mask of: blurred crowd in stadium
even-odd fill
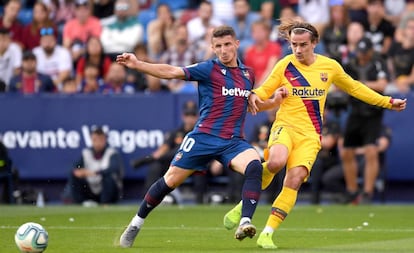
[[[261,84],[279,59],[290,53],[289,44],[278,36],[277,27],[283,19],[294,19],[309,22],[318,28],[321,36],[316,52],[334,58],[344,66],[355,70],[355,76],[362,81],[374,81],[364,74],[369,70],[360,65],[358,54],[368,55],[364,62],[372,62],[376,59],[383,64],[381,70],[379,65],[375,65],[378,79],[386,79],[386,85],[380,92],[404,94],[414,91],[414,0],[408,0],[213,0],[209,1],[191,0],[31,0],[2,0],[0,10],[0,91],[7,93],[32,94],[44,92],[66,94],[88,93],[92,94],[173,93],[197,93],[197,88],[194,83],[178,80],[162,80],[125,68],[114,61],[117,54],[133,51],[140,59],[151,62],[185,66],[214,57],[210,45],[211,32],[214,27],[225,24],[233,27],[240,42],[239,54],[246,65],[252,67],[256,74],[256,86]],[[265,147],[270,125],[267,121],[257,127],[250,140],[260,149]],[[330,118],[335,120],[338,112],[347,106],[342,97],[334,97],[326,103],[333,114]],[[320,203],[320,187],[315,183],[313,203]],[[335,150],[340,130],[325,131],[335,136]],[[339,158],[329,167],[340,164]],[[332,155],[332,151],[326,153]]]
[[[278,59],[289,53],[289,45],[278,37],[277,28],[281,19],[301,19],[314,25],[320,30],[321,40],[316,52],[333,57],[343,64],[350,62],[355,55],[357,42],[364,36],[372,40],[374,51],[386,60],[389,73],[387,92],[409,93],[414,82],[413,66],[414,38],[414,1],[408,0],[290,0],[278,1],[256,0],[216,0],[208,1],[186,0],[167,1],[133,0],[54,0],[32,1],[9,0],[2,3],[0,25],[0,77],[2,91],[28,94],[40,92],[73,93],[115,93],[154,92],[196,93],[195,85],[189,82],[160,80],[121,68],[113,63],[115,55],[124,52],[135,52],[141,59],[184,66],[213,57],[209,44],[211,29],[221,24],[228,24],[234,28],[240,41],[240,54],[244,61],[256,71],[258,85],[262,82]]]

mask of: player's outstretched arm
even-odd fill
[[[249,107],[254,107],[250,104],[254,102],[252,101],[257,98],[255,105],[256,107],[252,109],[256,109],[253,114],[253,110],[249,108],[249,111],[254,115],[258,112],[267,110],[280,106],[284,98],[288,97],[288,92],[287,88],[283,86],[277,89],[272,97],[272,98],[262,101],[257,95],[252,93],[250,96],[254,95],[256,97],[253,97],[251,101],[249,96]]]
[[[391,110],[400,111],[404,110],[406,107],[406,103],[407,99],[394,99],[393,97],[392,102],[392,106]]]
[[[124,53],[117,56],[116,61],[117,63],[132,69],[134,69],[140,72],[151,75],[158,78],[167,79],[185,79],[185,74],[182,68],[166,64],[154,64],[138,60],[134,54],[130,53]]]

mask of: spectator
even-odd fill
[[[85,68],[88,63],[94,64],[94,65],[98,66],[99,74],[100,79],[105,79],[112,61],[111,61],[110,57],[104,54],[103,48],[99,37],[90,37],[86,44],[86,49],[85,54],[81,56],[76,64],[76,83],[81,83],[81,81],[84,77]]]
[[[124,166],[120,155],[117,150],[108,146],[107,141],[107,137],[102,128],[97,128],[92,131],[91,137],[92,147],[83,149],[80,160],[75,164],[75,168],[71,172],[69,176],[68,183],[73,200],[74,203],[82,203],[86,204],[90,200],[103,204],[115,203],[120,199],[122,192],[122,183]]]
[[[175,19],[171,11],[169,6],[166,4],[159,4],[157,8],[157,19],[151,20],[148,24],[147,34],[148,42],[148,48],[149,54],[151,58],[158,59],[162,53],[171,47],[175,36],[174,31]]]
[[[102,32],[100,37],[105,53],[111,56],[112,60],[117,56],[115,55],[125,52],[132,52],[136,45],[143,42],[144,35],[144,31],[142,25],[137,22],[135,14],[131,10],[131,0],[117,0],[115,4],[115,19],[111,22],[107,24],[103,27]]]
[[[342,64],[346,64],[350,62],[356,55],[356,50],[358,42],[364,37],[364,28],[361,23],[357,22],[350,22],[347,26],[346,34],[346,38],[347,44],[339,47],[339,50],[341,54],[341,61],[340,61]]]
[[[60,86],[63,80],[70,76],[72,71],[72,61],[70,53],[67,49],[62,46],[57,44],[56,34],[56,30],[50,27],[46,28],[42,28],[40,31],[41,38],[40,41],[40,46],[33,49],[33,53],[36,55],[37,63],[37,71],[50,76],[58,90],[60,91],[61,87]]]
[[[281,0],[277,1],[269,0],[249,0],[250,5],[252,10],[255,12],[261,12],[262,10],[263,4],[267,4],[267,3],[271,2],[273,6],[272,9],[272,14],[273,19],[277,19],[281,16],[280,13],[281,9],[285,8],[286,7],[290,7],[294,9],[297,9],[297,4],[298,0]]]
[[[271,109],[270,109],[265,112],[267,116],[265,120],[261,122],[260,122],[254,126],[251,137],[250,137],[249,141],[255,149],[256,149],[260,156],[262,161],[265,161],[267,157],[266,151],[270,132],[273,123],[275,119],[278,108],[279,107],[275,107]]]
[[[282,49],[280,45],[276,42],[270,41],[270,36],[271,28],[268,23],[264,20],[258,20],[253,23],[251,32],[254,43],[248,47],[245,53],[245,64],[250,67],[255,71],[256,77],[256,84],[261,84],[265,79],[271,71],[273,67],[276,63],[281,57],[282,53]]]
[[[27,51],[23,54],[22,63],[22,67],[20,75],[16,75],[11,79],[9,89],[10,92],[18,92],[22,94],[31,94],[43,92],[55,92],[55,86],[51,78],[47,75],[37,72],[36,61],[36,57],[31,51]]]
[[[188,21],[187,26],[189,39],[190,43],[191,43],[203,37],[206,33],[209,27],[216,27],[222,24],[220,20],[213,18],[213,12],[212,5],[210,2],[206,1],[202,1],[198,9],[198,16]]]
[[[279,44],[284,45],[286,44],[284,40],[280,38],[278,30],[278,25],[279,27],[280,23],[286,20],[289,20],[297,18],[297,14],[293,7],[289,6],[284,6],[280,11],[280,15],[279,20],[275,21],[277,22],[275,26],[272,27],[272,31],[270,37],[271,40],[273,41],[277,41]]]
[[[214,58],[214,53],[211,47],[211,43],[212,33],[215,27],[211,27],[207,29],[206,33],[202,38],[197,40],[193,43],[197,61],[203,61]]]
[[[131,94],[135,93],[135,88],[132,84],[126,83],[126,71],[125,67],[114,62],[110,66],[107,77],[106,76],[104,85],[100,86],[100,92],[106,94],[119,94],[121,93],[126,94]]]
[[[407,2],[406,0],[384,0],[385,16],[386,19],[393,24],[394,27],[398,26],[399,22],[400,24],[401,17],[403,17],[407,7],[408,7]]]
[[[403,29],[402,25],[404,24],[403,20],[414,13],[414,1],[410,0],[410,1],[406,3],[406,7],[404,12],[400,15],[398,24],[393,24],[396,29],[394,32],[394,39],[397,41],[401,41],[402,37],[402,29]]]
[[[224,23],[228,23],[234,16],[234,11],[235,13],[234,6],[234,0],[208,0],[211,4],[213,13],[213,19],[219,20]]]
[[[337,181],[336,180],[326,180],[327,179],[336,178],[335,172],[343,175],[340,157],[339,155],[338,144],[341,132],[340,125],[336,117],[332,116],[333,111],[325,110],[321,136],[321,149],[318,154],[314,163],[311,173],[311,204],[320,204],[321,194],[325,180],[326,184],[331,184],[330,191],[343,192],[343,183],[338,186],[332,183]],[[338,172],[334,167],[337,167],[341,170]]]
[[[384,109],[363,103],[359,100],[352,97],[350,100],[351,107],[345,128],[343,138],[344,138],[343,149],[341,153],[341,158],[343,166],[346,184],[346,188],[348,192],[348,202],[353,202],[358,201],[361,196],[364,202],[368,202],[372,199],[376,179],[379,171],[378,154],[378,150],[375,144],[380,134]],[[372,89],[383,94],[388,82],[387,78],[388,76],[386,65],[384,61],[379,55],[375,55],[373,44],[369,38],[362,38],[357,45],[357,57],[348,64],[344,66],[344,70],[353,78],[360,81]],[[365,169],[363,194],[358,192],[357,173],[357,166],[355,158],[355,150],[359,147],[364,147],[365,153]]]
[[[195,51],[190,45],[189,40],[189,36],[187,28],[184,24],[176,26],[174,34],[175,34],[173,46],[169,49],[161,56],[160,61],[162,63],[178,66],[188,66],[195,63],[197,56]],[[183,80],[174,79],[170,80],[165,80],[166,84],[170,91],[177,93],[182,93],[186,92],[195,93],[196,91],[194,84],[190,82]]]
[[[12,42],[11,37],[10,30],[4,28],[0,28],[0,81],[4,82],[6,86],[6,91],[9,84],[10,80],[14,75],[18,74],[21,66],[22,55],[22,51],[20,47],[16,43]]]
[[[61,93],[64,94],[71,95],[69,94],[74,94],[78,93],[78,85],[75,79],[76,78],[71,77],[67,77],[63,82],[62,89]]]
[[[91,7],[88,0],[75,0],[75,17],[67,22],[64,26],[63,33],[63,46],[71,51],[72,59],[75,63],[84,52],[85,45],[89,37],[95,36],[96,37],[100,37],[102,29],[99,19],[91,15]]]
[[[49,17],[49,11],[48,7],[45,3],[41,2],[36,2],[33,9],[33,21],[28,24],[24,27],[23,31],[24,35],[22,39],[23,46],[25,50],[31,50],[36,47],[40,45],[40,29],[47,27],[52,27],[56,30],[56,27],[53,22]]]
[[[385,19],[385,10],[383,0],[368,0],[367,9],[367,18],[362,21],[365,31],[365,36],[371,39],[374,46],[374,50],[379,53],[385,58],[386,58],[394,36],[394,32],[395,28],[390,22]]]
[[[92,63],[87,63],[85,67],[84,76],[85,77],[81,80],[80,87],[80,92],[82,93],[86,93],[90,94],[99,92],[99,91],[104,84],[103,80],[104,79],[100,78],[99,71],[99,67],[96,65]]]
[[[127,71],[127,76],[126,81],[134,85],[136,91],[144,91],[147,87],[148,86],[147,81],[145,74],[142,73],[133,69],[128,68]],[[147,48],[145,44],[139,44],[135,46],[134,52],[135,54],[138,58],[147,62],[151,62],[151,61],[149,57]]]
[[[93,2],[93,12],[92,10],[93,15],[99,19],[100,19],[101,23],[105,24],[106,21],[109,20],[113,17],[114,13],[115,0],[98,0]]]
[[[3,195],[0,202],[7,203],[15,203],[15,199],[13,195],[14,192],[16,188],[17,178],[18,178],[18,174],[17,170],[12,167],[12,161],[7,148],[0,139],[0,181],[3,185],[3,192],[2,190]]]
[[[196,193],[198,196],[197,200],[206,195],[204,194],[209,191],[210,181],[209,183],[209,178],[213,178],[218,176],[227,178],[227,185],[225,186],[225,190],[223,198],[218,200],[218,201],[214,199],[214,196],[221,195],[217,193],[213,193],[208,200],[211,203],[237,203],[240,199],[240,192],[242,189],[244,180],[243,176],[236,172],[232,170],[226,170],[220,162],[213,160],[208,166],[208,170],[205,176],[202,176],[195,174],[194,180],[195,182],[194,188],[197,188]],[[198,203],[204,203],[199,200]],[[214,179],[212,181],[211,183],[214,183]]]
[[[10,31],[11,35],[11,40],[16,43],[22,46],[23,30],[23,25],[19,22],[17,18],[19,12],[21,8],[21,1],[19,0],[9,0],[4,7],[4,12],[1,18],[0,19],[0,28],[8,29]]]
[[[340,47],[346,45],[347,41],[347,24],[348,26],[347,12],[345,6],[341,4],[330,5],[330,21],[322,34],[321,39],[325,46],[326,53],[329,57],[333,58],[339,62],[341,62],[341,54]]]
[[[196,123],[198,119],[198,114],[197,105],[194,101],[190,100],[184,103],[181,114],[181,118],[182,122],[180,127],[165,134],[165,139],[164,143],[151,154],[137,159],[131,162],[132,167],[139,168],[144,165],[148,164],[149,166],[145,181],[145,192],[156,181],[164,174],[176,152],[179,148],[186,134],[192,130]],[[198,199],[199,201],[202,199]]]
[[[75,17],[75,11],[76,7],[75,4],[75,0],[53,0],[49,8],[52,12],[53,21],[60,27],[63,29],[63,25],[67,22]]]
[[[339,163],[332,166],[326,168],[320,176],[318,182],[320,182],[320,186],[319,191],[321,190],[341,194],[345,192],[345,196],[340,195],[333,198],[333,200],[342,203],[349,203],[346,201],[349,201],[347,193],[345,190],[345,186],[344,171],[340,160]],[[376,142],[376,146],[378,150],[379,164],[380,169],[379,174],[382,174],[381,179],[378,176],[378,180],[385,180],[384,176],[386,163],[386,152],[389,147],[391,143],[392,136],[392,132],[390,128],[382,124],[380,135]],[[358,174],[358,177],[364,177],[365,160],[365,149],[361,147],[356,149],[355,151]],[[352,203],[355,204],[362,203],[367,204],[370,202],[362,202],[362,198],[358,198]],[[342,147],[343,139],[339,137],[338,146],[339,152]],[[378,181],[375,184],[377,190],[383,190],[380,185]],[[312,170],[312,183],[313,185],[315,182],[315,174]],[[314,165],[314,171],[316,163]]]
[[[0,80],[0,93],[5,93],[6,91],[6,85],[4,81],[2,80]]]
[[[320,34],[322,34],[326,25],[330,22],[329,7],[329,0],[298,0],[298,15],[302,17],[304,21],[313,24],[317,29]]]
[[[150,75],[145,75],[145,79],[147,84],[147,86],[144,91],[145,94],[150,94],[162,92],[169,92],[169,90],[166,86],[162,84],[161,79],[158,78]]]
[[[262,19],[266,22],[267,22],[270,27],[271,30],[273,30],[275,26],[277,26],[278,23],[276,18],[274,16],[275,8],[276,6],[275,5],[276,3],[272,1],[263,1],[261,5],[260,4],[260,9],[259,14],[261,18]]]
[[[367,10],[366,12],[367,4],[368,0],[343,0],[344,4],[346,7],[348,11],[348,16],[350,20],[350,22],[362,22],[366,19],[367,15]]]
[[[392,82],[400,93],[406,93],[413,89],[414,81],[414,12],[413,12],[403,18],[400,25],[401,31],[401,37],[400,41],[394,40],[390,48],[389,53],[388,65],[392,74]]]
[[[236,35],[240,42],[239,51],[240,58],[244,58],[244,54],[246,49],[253,44],[253,39],[251,33],[252,28],[252,24],[260,18],[260,16],[250,10],[250,6],[248,0],[234,0],[234,17],[227,24],[235,29]]]
[[[378,138],[375,143],[376,148],[378,153],[378,160],[379,168],[378,175],[374,184],[374,188],[378,187],[378,190],[381,190],[382,185],[377,185],[377,180],[385,180],[386,160],[386,152],[391,144],[392,136],[392,132],[391,128],[387,126],[382,124],[380,127],[380,133]],[[358,170],[358,176],[363,177],[363,187],[365,187],[367,180],[366,182],[367,173],[370,174],[370,172],[366,170],[367,168],[367,159],[366,161],[368,151],[363,147],[355,149],[355,151]],[[367,199],[360,195],[358,199],[352,203],[357,204],[359,203],[364,204],[368,204],[372,202],[372,197]],[[335,182],[339,182],[344,180],[343,174],[341,178],[340,176],[341,174],[337,172],[336,175],[340,175],[336,179],[332,177],[331,180]],[[345,192],[345,196],[347,196],[347,192]],[[379,178],[381,174],[381,179]],[[344,172],[344,170],[341,171]]]

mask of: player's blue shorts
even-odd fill
[[[214,159],[220,162],[225,166],[229,166],[232,159],[244,151],[253,147],[245,140],[241,138],[224,139],[213,135],[202,133],[197,133],[189,132],[183,140],[182,144],[172,160],[171,165],[185,169],[206,170],[209,162]]]

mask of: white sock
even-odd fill
[[[250,224],[251,220],[251,219],[247,217],[242,217],[240,221],[240,225],[245,224],[243,223],[249,222]]]
[[[131,223],[130,224],[134,226],[141,227],[144,223],[145,220],[137,215],[135,215],[131,221]]]
[[[265,226],[264,231],[263,229],[263,233],[273,233],[274,231],[274,229],[273,228],[269,226]]]

